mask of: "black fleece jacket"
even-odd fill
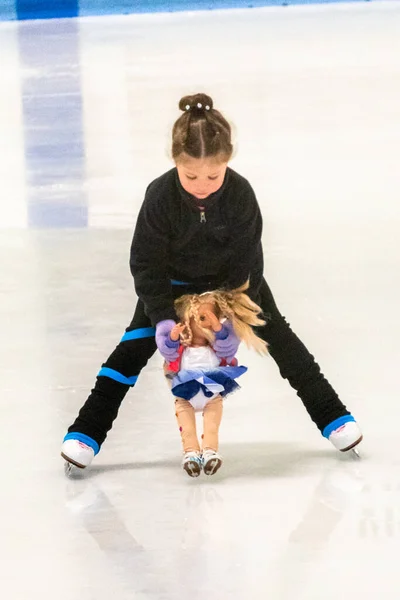
[[[234,289],[250,278],[249,296],[256,301],[263,274],[263,254],[261,242],[262,218],[254,192],[247,180],[231,169],[227,169],[223,184],[217,192],[200,201],[187,193],[180,184],[177,169],[173,168],[152,182],[148,187],[138,217],[131,247],[130,264],[137,295],[144,302],[145,310],[153,325],[164,319],[176,319],[171,280],[186,282],[203,291],[219,288]]]

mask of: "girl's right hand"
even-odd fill
[[[171,338],[171,333],[176,325],[175,321],[171,320],[165,320],[157,323],[156,328],[155,340],[158,348],[164,359],[168,362],[172,362],[179,357],[179,341],[176,341]]]

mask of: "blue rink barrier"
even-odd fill
[[[54,35],[54,27],[44,27],[37,21],[20,23],[18,29],[18,50],[21,70],[27,73],[41,73],[39,77],[21,77],[21,104],[23,120],[26,195],[28,225],[30,229],[86,228],[88,224],[88,202],[86,186],[85,155],[85,141],[83,117],[83,102],[80,61],[80,32],[78,19],[62,19],[55,25],[58,35]],[[46,54],[46,47],[52,49]]]
[[[318,4],[325,4],[334,3],[341,0],[0,0],[0,20],[19,20],[34,19],[67,18],[81,16],[145,13],[170,12],[243,8],[253,8],[267,6],[276,6]],[[369,0],[349,0],[353,2],[364,2]]]

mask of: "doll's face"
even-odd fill
[[[214,304],[210,303],[202,303],[199,307],[197,312],[198,316],[198,322],[191,316],[190,322],[190,326],[192,330],[193,337],[197,339],[206,339],[202,330],[202,328],[212,330],[212,322],[210,318],[210,312],[216,319],[216,308]]]

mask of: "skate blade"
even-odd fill
[[[199,463],[195,461],[187,461],[183,466],[184,469],[190,477],[197,477],[200,475],[201,471],[201,467]]]
[[[64,464],[64,472],[65,476],[69,479],[81,479],[84,477],[85,469],[79,467],[74,464],[73,464],[68,461],[67,460]]]
[[[73,477],[79,470],[79,468],[71,463],[67,461],[64,464],[64,472],[67,477]]]
[[[204,473],[209,476],[210,476],[214,474],[218,471],[222,464],[222,460],[219,458],[211,458],[203,467]]]
[[[62,453],[61,452],[62,459],[63,457],[65,461],[64,466],[64,472],[67,477],[71,477],[78,473],[83,471],[85,468],[84,466],[77,463],[73,461],[68,457]]]

